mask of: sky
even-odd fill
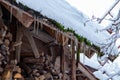
[[[91,18],[92,16],[93,15],[98,18],[101,18],[106,12],[107,11],[108,11],[111,6],[116,2],[114,1],[118,1],[116,0],[65,0],[68,2],[74,7],[75,7],[80,11],[87,15],[87,16]],[[112,10],[111,14],[113,15],[117,15],[120,5],[120,1],[119,4]],[[108,24],[111,22],[107,20],[102,20],[104,21],[100,24],[105,27],[109,25]],[[106,17],[107,19],[111,18],[109,15]]]

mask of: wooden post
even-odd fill
[[[61,59],[61,71],[63,75],[62,80],[65,80],[65,55],[64,50],[64,46],[61,46],[61,52],[62,50]]]
[[[80,44],[78,44],[77,55],[77,66],[78,68],[78,64],[80,60]]]
[[[72,71],[71,80],[76,80],[76,66],[75,53],[75,48],[74,44],[75,44],[73,40],[72,40],[71,44],[72,48]]]
[[[89,71],[88,70],[83,64],[79,62],[78,65],[78,67],[82,73],[86,75],[90,80],[97,80],[93,74]]]
[[[32,48],[35,58],[39,58],[40,56],[38,49],[32,36],[30,32],[26,30],[24,30],[24,33],[26,37],[27,37],[30,44]]]
[[[23,34],[22,31],[22,26],[18,26],[17,29],[16,42],[18,42],[18,43],[22,41]],[[16,46],[16,58],[19,63],[20,61],[20,57],[21,49],[21,45],[17,45],[19,46]]]

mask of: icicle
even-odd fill
[[[55,36],[57,36],[56,40],[59,41],[60,34],[60,30],[59,29],[57,34],[59,34]]]
[[[58,40],[58,30],[56,30],[55,39]]]
[[[85,62],[85,57],[86,51],[85,53],[86,49],[85,48],[85,44],[83,44],[83,51],[84,55],[83,58],[83,62]]]
[[[34,28],[33,32],[35,33],[36,29],[36,16],[34,16]]]
[[[75,39],[76,51],[78,50],[78,41],[76,37]]]
[[[10,24],[12,22],[12,18],[13,8],[11,6],[10,11]]]
[[[62,44],[64,47],[65,42],[64,44],[65,38],[65,37],[66,36],[62,35]]]
[[[85,63],[85,54],[83,53],[84,54],[83,57],[83,63]]]
[[[72,56],[72,51],[73,43],[71,39],[70,46],[70,50]]]
[[[22,17],[22,11],[23,10],[19,9],[17,11],[17,17],[20,21]]]
[[[83,52],[84,52],[84,48],[83,50],[84,46],[84,42],[81,42],[81,44],[80,51]]]
[[[39,31],[39,18],[37,16],[37,35]]]
[[[42,22],[40,23],[41,29],[42,31],[43,28],[43,23]]]

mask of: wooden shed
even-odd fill
[[[15,79],[26,80],[97,80],[90,70],[86,66],[79,62],[78,57],[75,60],[75,54],[76,54],[78,50],[85,51],[87,56],[90,57],[92,56],[94,52],[97,52],[97,50],[84,44],[85,43],[80,43],[75,36],[71,33],[62,31],[56,26],[47,18],[43,16],[39,13],[33,10],[28,8],[24,8],[22,4],[18,4],[13,0],[0,0],[0,52],[0,63],[1,61],[0,68],[0,78],[4,80],[11,80]]]

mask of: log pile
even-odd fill
[[[63,80],[62,77],[62,73],[60,71],[60,56],[56,58],[54,62],[51,60],[53,60],[51,56],[47,54],[44,55],[43,53],[41,56],[40,54],[40,58],[28,57],[23,58],[23,63],[20,63],[21,68],[23,69],[25,74],[27,74],[26,77],[29,77],[33,79],[34,80]],[[68,80],[70,79],[67,79],[68,75],[66,73],[66,79]]]
[[[15,59],[13,60],[10,59],[11,53],[11,52],[15,51],[15,47],[21,44],[17,43],[18,42],[13,42],[13,36],[8,27],[5,25],[3,20],[2,17],[3,16],[1,8],[0,9],[0,80],[10,80],[13,79],[11,80],[16,79],[20,78],[18,79],[24,80],[23,76],[21,75],[21,71],[22,72],[20,67],[18,66],[17,65],[17,61]]]

